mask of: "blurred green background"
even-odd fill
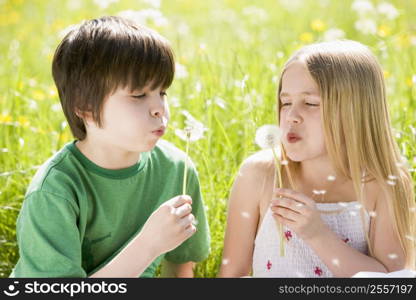
[[[205,137],[191,145],[190,154],[198,169],[212,236],[211,256],[196,268],[196,277],[215,277],[220,267],[226,216],[227,200],[234,178],[243,159],[258,150],[254,142],[254,133],[259,126],[275,122],[276,83],[282,66],[291,53],[303,45],[313,42],[343,38],[356,40],[370,46],[381,62],[385,73],[391,115],[396,138],[415,179],[416,153],[416,1],[404,0],[385,1],[275,0],[253,1],[236,0],[208,1],[182,0],[174,1],[130,0],[108,0],[104,1],[58,0],[46,1],[0,0],[0,270],[0,277],[7,277],[18,258],[15,231],[15,222],[27,187],[38,166],[72,138],[61,109],[51,75],[51,61],[56,47],[70,25],[105,15],[120,15],[131,18],[156,30],[171,41],[176,55],[177,71],[175,80],[168,92],[171,111],[171,128],[183,128],[185,114],[189,113],[206,127]],[[170,129],[165,138],[184,150],[185,143]]]

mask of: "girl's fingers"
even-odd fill
[[[290,228],[292,228],[293,225],[295,225],[295,222],[291,220],[285,218],[279,215],[275,214],[273,214],[273,217],[281,224],[286,226]]]
[[[283,207],[289,209],[298,213],[302,214],[305,208],[305,204],[302,203],[292,199],[286,198],[274,198],[271,202],[272,209],[274,207]]]
[[[273,209],[274,215],[280,216],[290,221],[295,222],[299,219],[300,215],[300,214],[290,209],[285,208],[281,207],[278,207]]]
[[[281,196],[284,197],[292,199],[302,203],[306,205],[312,206],[315,204],[314,200],[299,192],[289,189],[279,188],[275,188],[274,191],[274,196],[277,197]]]

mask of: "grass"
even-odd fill
[[[414,169],[416,165],[416,98],[416,37],[413,20],[416,13],[416,2],[401,0],[391,1],[399,11],[399,16],[392,20],[375,13],[370,16],[377,24],[376,34],[365,34],[353,26],[360,16],[351,9],[352,1],[295,1],[279,0],[261,1],[256,6],[246,0],[196,1],[186,0],[162,1],[159,10],[168,21],[168,26],[152,20],[147,24],[158,31],[172,42],[177,62],[185,67],[188,76],[182,77],[178,75],[168,93],[171,101],[171,126],[183,127],[182,110],[187,110],[208,128],[205,138],[192,144],[190,152],[199,172],[212,237],[211,256],[196,268],[196,277],[214,277],[220,266],[226,216],[227,199],[236,173],[243,159],[257,150],[254,141],[255,130],[261,125],[274,122],[276,86],[280,70],[290,54],[304,44],[322,40],[327,30],[334,27],[344,30],[346,38],[357,40],[370,46],[379,59],[385,71],[392,122],[400,148]],[[2,0],[0,7],[0,143],[0,277],[7,277],[18,258],[15,231],[15,222],[27,187],[38,166],[72,138],[59,104],[50,69],[53,52],[61,39],[60,32],[68,26],[84,19],[117,14],[121,11],[149,9],[152,1],[118,1],[102,9],[92,1],[78,1]],[[170,130],[165,138],[184,150],[186,144]],[[382,2],[373,0],[373,5]]]

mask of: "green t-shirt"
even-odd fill
[[[138,234],[150,215],[164,202],[182,193],[183,173],[185,162],[185,154],[170,143],[160,140],[152,151],[142,153],[140,161],[134,165],[125,169],[111,170],[99,167],[82,154],[75,145],[75,141],[69,143],[41,166],[29,186],[18,218],[16,231],[20,257],[10,277],[86,277],[103,267],[117,254]],[[187,193],[193,198],[192,211],[197,221],[197,233],[173,250],[158,257],[140,277],[153,277],[156,269],[163,259],[174,263],[197,262],[205,259],[209,254],[210,237],[197,173],[193,164],[189,162]]]

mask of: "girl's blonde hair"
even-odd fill
[[[411,210],[415,205],[415,200],[412,179],[410,174],[393,137],[386,99],[384,78],[382,70],[376,58],[367,47],[357,42],[347,40],[313,44],[302,48],[289,59],[284,68],[279,83],[277,111],[280,112],[280,94],[283,74],[289,65],[296,60],[304,62],[312,77],[318,85],[321,96],[321,114],[326,146],[330,158],[338,174],[351,179],[358,199],[364,208],[364,195],[361,187],[363,183],[375,180],[381,188],[381,192],[389,196],[388,205],[394,228],[406,257],[406,268],[415,269],[415,217]],[[292,176],[298,173],[300,163],[292,161],[283,155],[290,162],[283,171],[288,178],[291,185],[295,188]],[[394,185],[386,183],[390,176],[396,176]],[[370,255],[373,255],[373,247],[367,234]]]

